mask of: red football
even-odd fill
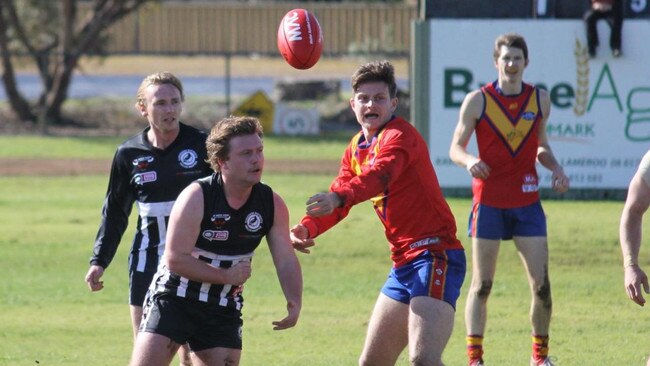
[[[321,56],[322,48],[322,35],[320,26],[315,16],[304,9],[293,9],[284,16],[279,26],[277,38],[277,45],[280,52],[288,64],[298,69],[307,69],[315,65]]]

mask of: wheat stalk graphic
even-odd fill
[[[576,96],[574,107],[574,112],[576,116],[582,116],[585,112],[588,98],[589,86],[589,58],[587,48],[577,37],[576,39],[574,53],[576,61],[576,81],[577,85]]]

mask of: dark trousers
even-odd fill
[[[583,18],[586,26],[586,31],[589,53],[593,55],[599,43],[597,29],[597,24],[598,20],[605,19],[611,27],[610,42],[610,46],[612,50],[621,49],[621,40],[623,17],[622,10],[622,1],[617,1],[611,11],[601,12],[590,9],[586,12]]]

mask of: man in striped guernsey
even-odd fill
[[[274,330],[288,329],[296,324],[301,310],[302,288],[302,273],[289,236],[289,213],[283,199],[261,180],[264,163],[261,125],[257,119],[250,117],[230,117],[216,123],[207,140],[208,155],[214,174],[190,184],[176,200],[170,216],[167,241],[163,258],[147,295],[142,322],[133,351],[131,365],[168,365],[180,345],[187,343],[191,351],[192,362],[201,365],[239,365],[242,346],[242,327],[243,285],[251,275],[252,256],[262,239],[266,238],[287,304],[288,315],[281,320],[273,322]]]
[[[207,133],[179,122],[184,96],[181,81],[169,72],[153,73],[144,78],[137,92],[136,108],[149,124],[144,130],[123,142],[118,148],[113,159],[108,187],[102,210],[102,218],[85,280],[92,291],[100,291],[103,287],[102,275],[112,261],[127,225],[134,202],[138,210],[138,220],[129,258],[130,295],[129,300],[133,331],[135,337],[140,323],[144,298],[165,246],[167,224],[173,203],[182,190],[194,180],[211,174],[212,170],[206,161],[207,157],[205,144]],[[187,360],[182,354],[181,360]]]
[[[307,215],[291,229],[295,249],[308,253],[315,238],[344,219],[354,205],[367,201],[371,202],[379,219],[385,227],[385,234],[389,244],[393,266],[377,300],[369,322],[365,343],[358,365],[394,365],[402,351],[407,347],[412,364],[442,366],[442,353],[452,333],[456,302],[464,279],[466,263],[464,250],[456,235],[456,223],[439,185],[424,139],[408,121],[394,115],[398,102],[393,66],[387,61],[377,61],[360,66],[352,77],[353,96],[349,102],[362,129],[351,140],[343,155],[339,173],[330,186],[330,192],[316,194],[307,200]]]
[[[530,366],[552,366],[548,354],[548,337],[552,309],[551,292],[548,271],[548,248],[545,216],[539,199],[536,161],[552,172],[551,185],[556,192],[566,192],[569,187],[569,180],[551,150],[546,132],[546,124],[550,111],[550,98],[546,91],[523,82],[523,72],[529,62],[527,44],[522,36],[515,34],[506,34],[496,38],[493,56],[499,77],[496,81],[468,94],[461,107],[460,116],[450,147],[450,159],[467,170],[472,177],[473,207],[470,217],[469,233],[472,238],[473,262],[472,280],[466,305],[467,349],[470,366],[483,366],[482,341],[486,323],[487,303],[495,273],[500,241],[513,239],[525,265],[533,298],[531,306],[532,336],[533,349]],[[478,157],[469,153],[466,146],[475,131],[478,148]]]

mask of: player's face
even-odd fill
[[[398,100],[390,97],[389,88],[387,84],[383,82],[368,82],[360,85],[350,101],[351,106],[358,122],[362,128],[366,137],[372,136],[390,120],[397,106]]]
[[[260,182],[264,165],[263,142],[261,138],[256,134],[237,136],[232,138],[229,143],[230,151],[227,160],[220,162],[220,167],[225,179],[229,181],[234,181],[251,186]]]
[[[499,74],[499,80],[504,83],[521,83],[523,76],[523,72],[528,63],[524,56],[523,50],[519,48],[510,47],[502,45],[500,49],[500,54],[495,63],[497,69]]]
[[[180,91],[174,86],[170,84],[160,84],[158,85],[150,85],[145,89],[144,94],[145,99],[144,104],[140,106],[140,112],[149,122],[151,128],[163,133],[175,131],[179,129],[179,121],[182,110],[182,103]]]

